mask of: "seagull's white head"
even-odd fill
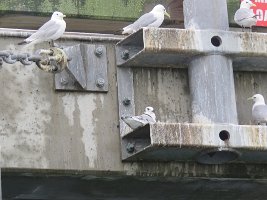
[[[240,5],[240,8],[245,8],[249,9],[254,6],[257,6],[250,0],[243,0]]]
[[[50,18],[55,20],[58,19],[62,20],[65,16],[66,17],[63,13],[56,11],[51,15],[53,16]]]
[[[153,8],[151,12],[158,12],[163,14],[169,17],[170,19],[170,16],[167,12],[164,6],[160,4],[157,5]]]
[[[154,108],[150,106],[149,106],[145,108],[145,112],[153,112],[154,110]]]
[[[261,105],[265,105],[265,101],[263,96],[260,94],[256,94],[251,97],[247,99],[249,100],[253,100],[256,104]]]

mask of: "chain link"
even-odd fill
[[[19,54],[13,54],[12,52],[6,51],[0,51],[0,67],[4,62],[8,64],[13,64],[17,62],[21,62],[24,65],[30,65],[34,62],[36,63],[41,61],[41,56],[35,55],[31,55],[27,53]]]

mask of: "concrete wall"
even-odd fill
[[[249,165],[241,164],[213,166],[190,163],[121,163],[121,155],[119,129],[115,52],[114,45],[117,40],[97,42],[106,45],[108,54],[108,67],[109,89],[108,93],[55,92],[54,87],[54,76],[39,70],[35,65],[27,66],[17,63],[12,65],[4,64],[0,71],[0,84],[1,88],[0,103],[0,140],[2,160],[1,164],[4,170],[13,171],[57,170],[78,171],[85,173],[91,173],[108,171],[121,174],[145,175],[209,177],[250,177],[261,171],[261,177],[267,177],[264,168],[260,165]],[[161,69],[139,68],[134,70],[134,82],[136,111],[139,115],[148,104],[155,107],[160,122],[187,122],[191,120],[190,102],[187,73],[187,69]],[[235,73],[235,81],[238,111],[240,124],[249,124],[251,104],[245,99],[257,92],[261,92],[267,99],[267,75],[263,73],[240,73]],[[10,50],[14,52],[22,51],[21,47],[14,45],[22,39],[15,37],[0,37],[0,50]],[[97,43],[93,40],[75,41],[69,37],[61,40],[60,44],[66,46],[73,45],[80,42],[87,43]]]

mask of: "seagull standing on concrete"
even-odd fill
[[[152,9],[152,11],[143,15],[137,20],[134,23],[127,26],[123,28],[123,30],[122,34],[131,34],[137,31],[143,27],[160,27],[164,20],[164,15],[168,16],[170,19],[170,15],[166,12],[166,10],[163,5],[159,4]]]
[[[252,26],[255,26],[257,22],[257,16],[259,15],[255,15],[253,11],[252,12],[251,7],[256,6],[256,5],[249,0],[243,0],[240,5],[240,7],[236,12],[234,16],[234,20],[238,25],[242,27],[242,32],[243,30],[243,28],[252,28]]]
[[[63,13],[57,11],[53,13],[51,19],[42,26],[34,33],[23,41],[17,44],[20,44],[18,45],[27,44],[33,44],[40,43],[46,41],[52,42],[52,46],[54,46],[54,40],[56,40],[60,38],[64,33],[66,28],[66,23],[63,18],[66,17]]]
[[[149,124],[153,124],[156,123],[156,118],[153,107],[146,107],[145,110],[144,114],[140,115],[140,116],[122,117],[121,118],[129,127],[133,129],[133,130],[143,126],[149,123]]]
[[[252,118],[255,123],[259,125],[263,125],[262,124],[266,125],[267,123],[267,105],[265,103],[264,97],[260,94],[255,94],[255,95],[247,99],[249,100],[253,100],[254,102],[254,104],[252,108]]]

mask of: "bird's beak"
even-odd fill
[[[248,100],[253,100],[253,97],[250,97],[246,100],[250,101]]]
[[[169,18],[170,18],[170,14],[165,11],[164,14],[165,15]]]
[[[63,15],[63,18],[67,16],[65,15]]]
[[[251,6],[252,7],[256,7],[256,4],[252,3]]]

